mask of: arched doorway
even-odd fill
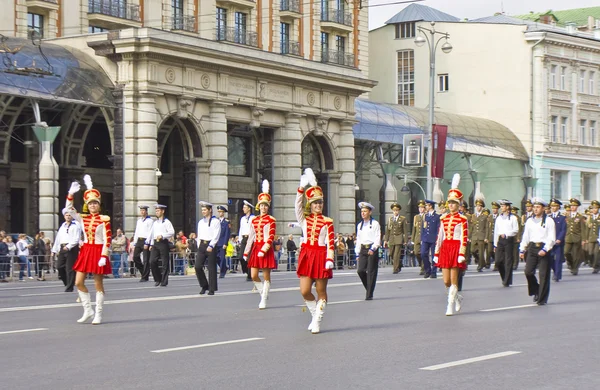
[[[183,230],[186,235],[196,230],[197,216],[197,182],[196,159],[202,157],[202,148],[196,125],[189,119],[170,116],[160,125],[158,133],[158,144],[159,168],[162,175],[158,180],[159,203],[168,205],[167,217],[171,220],[176,231]]]
[[[328,171],[333,170],[333,158],[330,146],[322,136],[316,136],[309,134],[304,139],[301,146],[302,152],[302,171],[306,168],[311,168],[314,172],[317,179],[318,183],[323,189],[325,200],[323,213],[327,215],[329,211],[329,204],[330,200],[328,195],[330,191],[329,187],[330,183],[329,182]]]

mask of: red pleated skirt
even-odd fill
[[[254,242],[248,262],[248,268],[269,269],[277,269],[277,263],[274,256],[274,252],[272,247],[270,247],[263,257],[258,257],[260,250],[263,246],[265,242]]]
[[[308,277],[312,279],[331,279],[333,276],[333,271],[325,269],[327,251],[326,247],[314,245],[303,244],[300,253],[298,261],[297,274],[298,277]]]
[[[84,243],[80,250],[77,260],[73,266],[73,270],[80,272],[96,274],[112,274],[110,259],[106,259],[106,265],[102,267],[98,267],[98,263],[102,256],[102,252],[103,244],[92,244]]]
[[[460,252],[461,240],[443,240],[439,253],[437,267],[440,268],[459,268],[465,270],[467,269],[467,261],[459,264],[458,259]]]

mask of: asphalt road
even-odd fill
[[[528,296],[521,265],[511,288],[503,288],[497,273],[466,273],[462,313],[451,317],[445,317],[446,297],[442,280],[423,280],[414,269],[404,269],[400,275],[391,275],[391,268],[381,268],[374,301],[364,301],[364,290],[354,270],[338,271],[330,282],[329,303],[324,316],[321,334],[313,335],[306,329],[311,317],[303,309],[295,273],[274,273],[268,310],[258,310],[259,294],[249,292],[253,286],[238,274],[219,279],[219,290],[214,297],[200,296],[195,277],[172,277],[167,288],[155,288],[152,283],[138,283],[136,279],[107,280],[104,323],[99,326],[75,323],[83,311],[74,293],[64,293],[60,282],[32,282],[0,285],[0,388],[7,389],[412,389],[595,389],[600,387],[599,365],[600,275],[592,275],[590,268],[583,268],[578,276],[565,275],[563,282],[552,284],[548,306],[537,307]]]

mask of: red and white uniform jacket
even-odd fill
[[[333,219],[327,217],[321,214],[313,214],[305,215],[303,208],[303,199],[304,189],[298,188],[295,205],[295,209],[297,220],[303,232],[302,245],[318,246],[326,248],[326,259],[333,261],[334,257],[334,246],[335,236],[333,223]]]
[[[244,256],[248,256],[254,242],[255,243],[260,246],[261,246],[259,250],[264,254],[271,248],[274,239],[276,228],[276,219],[270,215],[261,215],[251,219],[251,227],[246,247],[244,251]]]
[[[103,245],[102,249],[101,256],[108,259],[112,235],[111,231],[110,218],[109,216],[98,214],[78,214],[74,217],[79,222],[83,232],[83,243]],[[73,206],[73,196],[68,194],[66,202],[66,207],[75,210]]]
[[[435,256],[439,256],[440,249],[444,240],[457,240],[461,242],[459,254],[464,256],[467,248],[468,230],[468,219],[464,215],[457,213],[449,213],[440,218],[440,226],[437,238],[435,250]]]

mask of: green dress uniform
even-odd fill
[[[489,216],[486,216],[482,211],[478,216],[477,212],[470,216],[469,225],[469,237],[471,245],[471,252],[478,265],[477,270],[480,273],[484,267],[490,267],[486,260],[490,260],[486,255],[486,244],[485,240],[488,238]]]
[[[591,259],[591,265],[593,268],[593,273],[600,273],[600,251],[598,241],[600,229],[600,215],[597,211],[597,208],[600,207],[600,202],[596,201],[591,202],[592,211],[587,218],[586,227],[587,252]]]
[[[412,235],[411,235],[414,246],[414,252],[420,267],[420,275],[424,275],[424,268],[421,256],[421,232],[423,221],[423,214],[416,214],[413,220]]]
[[[565,241],[565,256],[568,267],[573,275],[577,275],[583,257],[582,244],[584,237],[583,233],[586,229],[585,222],[585,218],[581,213],[568,211],[566,215],[566,219],[567,231]],[[570,200],[571,205],[581,205],[578,200],[574,198]]]
[[[499,214],[498,213],[499,205],[495,200],[492,204],[492,209],[496,210],[496,214],[491,213],[488,218],[489,223],[488,226],[488,233],[486,247],[487,260],[488,268],[491,264],[491,259],[494,258],[494,234],[496,218]],[[494,270],[497,270],[497,267],[494,261]]]
[[[407,221],[405,217],[400,215],[396,216],[392,215],[388,220],[386,226],[384,239],[389,249],[389,253],[393,263],[393,273],[396,274],[401,271],[402,265],[401,261],[402,247],[407,241],[406,234],[408,230]],[[396,203],[392,204],[392,210],[395,206],[400,208],[400,205]]]

